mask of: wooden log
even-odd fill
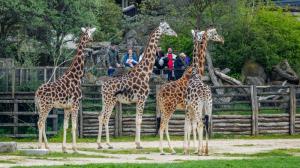
[[[252,113],[252,135],[256,136],[258,133],[258,108],[257,91],[256,86],[252,85],[251,84],[250,91],[251,97]]]
[[[250,127],[251,125],[251,123],[246,124],[234,123],[213,123],[213,126],[216,127]]]
[[[217,119],[251,119],[251,116],[249,115],[213,115],[214,120]]]
[[[281,126],[279,127],[259,127],[259,130],[285,130],[285,131],[289,130],[289,126]]]
[[[238,127],[240,128],[223,128],[219,127],[215,128],[214,126],[213,130],[214,128],[214,131],[218,132],[222,131],[235,132],[247,131],[251,131],[251,127],[242,128]]]
[[[289,132],[288,128],[287,130],[259,130],[259,133],[266,134],[270,133],[271,134],[288,134]]]
[[[269,127],[267,126],[273,127],[288,126],[289,124],[289,122],[276,122],[272,123],[259,123],[258,126],[260,126]]]
[[[251,123],[251,119],[226,119],[228,120],[223,119],[215,120],[214,118],[213,122],[216,123]]]
[[[216,71],[214,71],[217,76],[223,80],[233,85],[243,85],[241,81],[238,80],[227,75],[216,69],[214,70]]]
[[[214,134],[218,134],[231,135],[251,135],[252,134],[251,131],[236,132],[220,131],[222,132],[214,131]]]
[[[289,122],[289,119],[287,118],[259,118],[258,121],[261,122]]]

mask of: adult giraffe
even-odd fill
[[[77,52],[70,66],[66,72],[58,79],[54,82],[45,83],[38,88],[35,94],[35,104],[38,110],[39,116],[38,124],[39,134],[39,143],[38,148],[42,148],[43,137],[45,144],[45,148],[49,149],[45,129],[45,122],[47,118],[48,114],[53,108],[57,108],[64,109],[64,128],[62,150],[66,153],[66,132],[70,116],[71,114],[72,118],[72,133],[73,143],[72,148],[76,153],[76,136],[77,120],[79,105],[79,101],[82,97],[81,88],[81,79],[84,73],[83,67],[85,58],[83,50],[88,42],[92,39],[92,34],[97,28],[81,28],[82,32],[79,45],[78,44]]]
[[[168,145],[170,149],[172,154],[176,153],[171,144],[171,143],[168,130],[168,124],[170,119],[172,115],[175,111],[177,109],[185,110],[185,101],[184,101],[186,93],[187,85],[192,72],[192,66],[189,66],[185,71],[182,77],[178,80],[169,82],[170,83],[163,84],[159,90],[158,97],[158,103],[160,111],[160,127],[159,131],[160,137],[160,151],[161,155],[164,155],[163,148],[163,137],[164,131],[165,131],[168,143]],[[197,60],[199,61],[201,72],[201,76],[204,76],[204,70],[205,58],[198,58]],[[202,36],[195,36],[194,30],[192,30],[193,39],[196,39],[199,43],[202,39]],[[198,43],[194,43],[194,51],[196,48]],[[193,52],[193,57],[197,57],[196,52]],[[195,140],[195,130],[193,130],[194,136],[194,142]],[[204,34],[204,31],[201,31],[200,34]],[[206,55],[200,55],[203,57]]]
[[[203,34],[195,32],[197,37],[195,38],[202,38],[200,45],[198,41],[199,40],[194,40],[194,41],[198,47],[199,44],[200,46],[193,50],[199,55],[193,58],[192,68],[192,74],[188,82],[187,90],[185,99],[186,107],[187,111],[185,116],[184,135],[184,153],[187,154],[189,147],[189,135],[190,131],[191,123],[197,124],[198,140],[198,155],[208,155],[208,124],[206,124],[206,143],[205,150],[202,143],[203,139],[203,127],[204,125],[202,121],[203,113],[207,119],[208,117],[208,122],[211,122],[211,118],[212,110],[212,95],[210,87],[203,82],[201,78],[201,70],[199,64],[198,58],[204,58],[206,52],[207,46],[207,42],[210,40],[217,42],[224,42],[223,38],[217,32],[215,28],[209,28]]]
[[[148,84],[153,68],[155,61],[155,57],[156,51],[160,37],[164,34],[172,36],[177,36],[176,31],[172,30],[167,22],[162,22],[151,34],[146,48],[144,51],[144,55],[140,63],[138,64],[126,74],[119,77],[111,78],[104,82],[102,86],[102,103],[103,105],[101,114],[99,116],[99,129],[97,142],[98,146],[98,150],[102,148],[101,143],[102,128],[103,124],[105,125],[106,135],[106,143],[110,149],[111,147],[109,139],[109,134],[108,123],[113,109],[117,101],[127,104],[136,103],[136,139],[135,137],[136,148],[138,149],[142,148],[140,142],[140,134],[144,105],[149,93],[149,84]]]

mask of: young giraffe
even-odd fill
[[[88,42],[92,39],[92,34],[97,28],[81,28],[83,33],[80,40],[80,43],[77,49],[77,53],[73,60],[71,65],[65,73],[58,79],[54,82],[46,83],[39,87],[35,94],[35,103],[39,113],[38,127],[39,129],[39,143],[38,147],[42,149],[42,142],[44,137],[45,148],[49,149],[49,148],[45,131],[45,124],[48,114],[52,108],[57,108],[64,109],[64,131],[62,148],[63,152],[66,152],[66,132],[70,116],[71,114],[72,118],[72,134],[73,142],[72,149],[76,152],[76,138],[77,118],[79,106],[79,101],[82,97],[81,88],[81,79],[84,73],[83,66],[84,68],[84,54],[83,50]]]
[[[187,84],[192,72],[192,66],[189,66],[185,71],[183,75],[180,79],[162,85],[159,91],[158,96],[158,102],[161,116],[159,133],[160,135],[160,151],[162,155],[164,154],[163,149],[163,136],[164,130],[165,130],[168,143],[170,149],[173,155],[174,154],[176,153],[171,144],[168,129],[168,124],[170,119],[172,115],[175,111],[176,109],[180,109],[184,110],[185,108],[185,103],[184,99],[186,94]],[[199,62],[201,71],[201,76],[205,75],[204,74],[204,66],[205,58],[198,58]],[[194,135],[194,145],[196,140],[195,137],[196,133],[195,134],[195,128],[193,131]],[[199,35],[200,39],[196,39],[199,43],[202,39],[202,36],[200,36]],[[193,53],[193,57],[197,57],[196,52]],[[195,35],[194,30],[192,30],[192,35],[194,36]],[[195,45],[198,43],[194,43],[194,50],[197,46]],[[199,33],[204,33],[204,31],[203,31]]]
[[[189,145],[188,140],[189,142],[189,136],[191,123],[196,124],[197,128],[198,136],[198,155],[208,155],[208,135],[207,131],[208,123],[206,126],[206,146],[203,152],[203,143],[202,145],[203,137],[203,127],[204,125],[202,121],[203,113],[207,119],[209,116],[208,120],[209,124],[211,122],[211,118],[212,110],[212,96],[211,91],[209,86],[205,84],[201,79],[201,72],[198,60],[198,58],[204,58],[206,52],[207,46],[207,42],[210,40],[218,42],[224,42],[223,38],[218,34],[215,28],[209,28],[203,34],[196,32],[196,38],[202,37],[202,40],[200,44],[197,40],[193,40],[196,44],[201,46],[197,48],[193,51],[200,55],[193,58],[193,68],[191,77],[188,82],[187,93],[185,101],[186,103],[186,107],[187,111],[185,116],[184,137],[184,153],[186,154],[188,153]]]
[[[140,133],[142,120],[142,116],[145,102],[148,96],[149,90],[149,84],[148,84],[153,68],[155,61],[155,56],[156,50],[160,37],[164,34],[172,36],[177,36],[176,32],[170,28],[169,24],[163,21],[151,34],[141,62],[132,69],[126,74],[119,77],[112,78],[106,81],[102,86],[102,103],[103,105],[101,114],[99,116],[99,129],[97,142],[99,150],[102,148],[101,143],[102,128],[103,124],[105,125],[106,135],[106,143],[110,149],[112,146],[110,145],[109,136],[109,132],[108,125],[109,119],[116,102],[125,103],[127,104],[136,103],[136,139],[135,137],[136,148],[138,149],[142,148],[140,142]]]

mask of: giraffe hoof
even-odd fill
[[[97,150],[98,149],[103,149],[103,147],[102,146],[98,146]]]
[[[163,152],[161,153],[159,154],[161,155],[165,155],[165,153]]]
[[[143,147],[141,146],[137,146],[136,149],[143,149]]]
[[[174,151],[170,154],[172,155],[176,155],[176,152]]]
[[[109,146],[108,149],[113,149],[113,147],[111,146]]]

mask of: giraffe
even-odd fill
[[[77,52],[70,66],[66,72],[58,79],[54,82],[45,83],[39,87],[35,93],[35,104],[38,110],[39,116],[38,124],[39,134],[39,141],[38,148],[42,148],[43,137],[44,139],[46,149],[50,149],[49,148],[45,131],[45,124],[48,114],[52,108],[57,108],[64,109],[64,124],[63,141],[62,148],[63,152],[66,152],[66,133],[70,116],[71,114],[72,126],[72,139],[73,141],[72,148],[76,153],[76,136],[77,120],[79,105],[79,101],[82,97],[81,88],[81,79],[84,73],[83,66],[84,68],[84,59],[85,59],[83,51],[89,41],[92,40],[92,34],[97,28],[81,28],[82,32],[79,45],[78,44]]]
[[[211,121],[212,107],[212,94],[209,86],[204,83],[201,78],[201,71],[199,63],[197,59],[205,57],[207,46],[207,42],[210,40],[217,42],[224,42],[223,38],[217,32],[215,28],[209,28],[202,34],[195,31],[195,38],[203,38],[200,44],[196,39],[194,41],[198,47],[195,48],[193,52],[196,52],[198,56],[193,58],[192,70],[192,74],[188,82],[185,100],[186,106],[187,111],[185,115],[184,136],[184,153],[187,154],[189,147],[189,138],[191,122],[197,127],[198,139],[198,150],[195,152],[198,152],[198,155],[208,155],[208,125]],[[206,136],[206,145],[204,150],[203,139],[203,129],[204,125],[202,121],[203,113],[207,121],[205,126]]]
[[[171,144],[168,131],[168,124],[170,119],[172,115],[175,111],[176,109],[180,109],[184,110],[185,108],[185,103],[184,98],[187,86],[187,84],[192,72],[192,66],[189,66],[185,71],[182,77],[178,80],[169,82],[170,83],[163,84],[159,90],[158,97],[158,102],[160,110],[160,127],[159,131],[160,137],[160,151],[161,155],[164,155],[162,143],[163,141],[163,136],[164,130],[165,130],[169,148],[170,148],[172,154],[176,153]],[[202,73],[201,74],[203,77],[204,73],[204,64],[205,58],[198,58],[200,67]],[[196,132],[195,134],[195,129],[193,129],[194,137],[194,145],[196,140],[195,138]],[[201,41],[202,40],[202,36],[198,36],[200,37],[195,40]],[[193,57],[197,57],[196,52],[193,53]],[[192,30],[192,35],[194,36],[195,35],[194,30]],[[197,46],[195,45],[198,43],[194,43],[194,50]],[[204,30],[198,33],[204,34]]]
[[[102,105],[103,103],[102,111],[99,116],[99,129],[97,142],[98,146],[98,150],[102,148],[101,144],[102,126],[105,125],[106,135],[106,143],[109,148],[113,148],[110,144],[109,138],[109,134],[108,123],[113,109],[117,101],[127,104],[136,103],[136,133],[135,142],[137,150],[142,148],[140,141],[140,134],[144,105],[149,93],[149,84],[148,84],[153,68],[155,61],[155,55],[159,39],[164,34],[172,36],[177,36],[176,31],[172,30],[167,22],[161,22],[159,26],[151,33],[147,46],[144,51],[144,55],[140,63],[138,64],[127,73],[119,77],[112,78],[104,82],[102,86]]]

